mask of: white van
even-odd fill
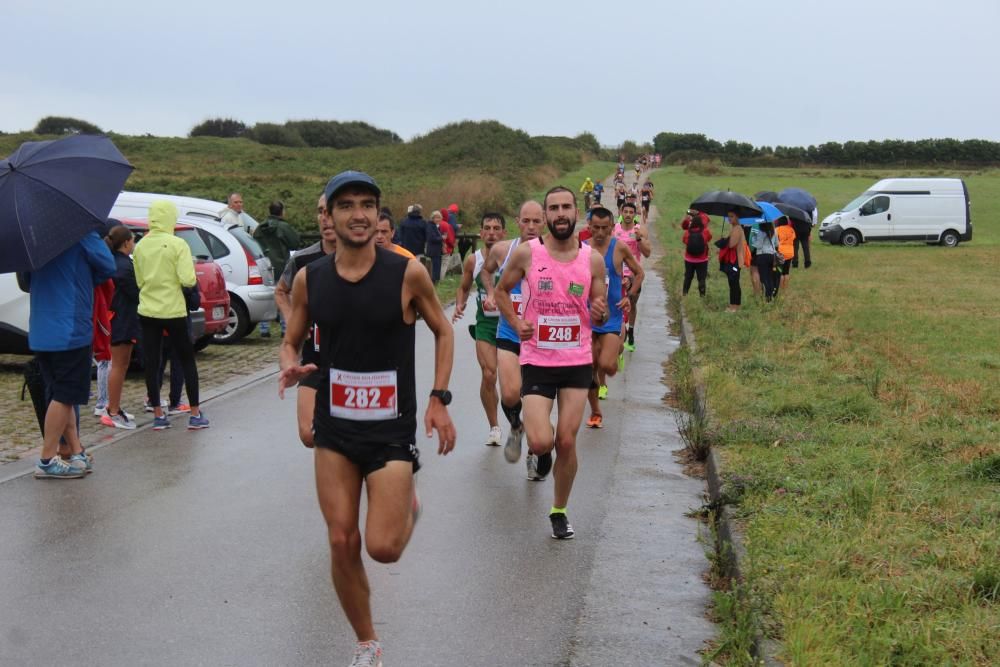
[[[957,246],[960,241],[970,241],[972,237],[971,210],[967,187],[962,179],[948,178],[894,178],[879,181],[863,194],[823,220],[819,230],[819,238],[825,242],[853,247],[867,241],[919,241],[951,247]]]

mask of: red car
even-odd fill
[[[220,266],[213,261],[209,249],[194,227],[177,222],[174,234],[187,242],[195,259],[195,268],[201,300],[201,307],[204,312],[204,330],[195,342],[195,349],[201,350],[211,342],[213,335],[225,330],[229,323],[230,296],[227,289],[224,275]],[[148,221],[140,219],[122,219],[122,223],[133,231],[137,243],[148,231]]]

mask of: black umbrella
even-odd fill
[[[807,213],[801,209],[792,205],[779,202],[775,202],[774,206],[791,220],[808,224],[812,223],[811,214]]]
[[[780,200],[778,193],[771,191],[760,191],[753,196],[754,201],[761,201],[771,203],[779,202]]]
[[[690,208],[707,214],[724,216],[730,211],[735,211],[740,218],[762,216],[762,210],[749,198],[741,194],[730,191],[711,191],[703,194],[691,203]]]
[[[802,210],[810,212],[817,207],[816,199],[809,192],[802,189],[793,187],[784,189],[778,196],[781,202],[797,207]]]
[[[79,241],[91,231],[104,232],[108,214],[133,168],[106,136],[77,135],[58,140],[24,143],[8,158],[0,160],[0,272],[27,271],[39,268]]]

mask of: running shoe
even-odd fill
[[[608,387],[605,385],[601,385],[598,389],[598,399],[602,400],[606,400],[608,395]]]
[[[101,417],[106,413],[107,405],[95,405],[93,412],[94,416]]]
[[[349,667],[383,667],[382,656],[382,648],[379,642],[375,640],[371,640],[363,642],[358,642],[355,650],[353,660]]]
[[[179,403],[168,407],[167,412],[168,415],[171,416],[190,412],[190,405],[183,403]]]
[[[78,468],[83,469],[85,473],[89,474],[93,472],[93,466],[92,457],[83,452],[71,455],[68,461],[69,465]]]
[[[487,446],[500,446],[502,437],[502,429],[498,426],[493,426],[490,430],[486,443]]]
[[[152,429],[155,430],[162,430],[166,429],[171,428],[171,424],[166,415],[159,417],[154,417]]]
[[[129,430],[134,430],[136,427],[136,423],[128,414],[121,410],[117,415],[111,415],[105,411],[105,413],[101,418],[101,423],[106,426]]]
[[[588,428],[597,429],[603,428],[603,418],[601,414],[592,414],[588,420],[586,425]]]
[[[538,475],[543,479],[548,475],[551,470],[553,463],[553,458],[551,450],[550,452],[538,456],[536,470]]]
[[[81,478],[87,474],[87,470],[78,464],[72,465],[58,456],[51,458],[48,464],[43,464],[40,459],[36,464],[33,476],[37,479],[64,479]]]
[[[575,534],[571,525],[565,512],[552,512],[549,516],[552,527],[552,537],[555,539],[573,539]]]
[[[618,354],[618,371],[620,372],[624,370],[625,362],[623,353]]]
[[[205,417],[203,411],[197,416],[190,416],[188,424],[188,430],[198,430],[210,428],[210,421]]]
[[[519,460],[521,452],[523,432],[523,425],[516,428],[511,428],[505,445],[504,452],[505,459],[510,463],[515,463]]]
[[[144,411],[150,413],[154,412],[154,408],[149,401],[148,396],[144,401]],[[161,408],[166,409],[169,407],[167,399],[161,399],[160,406],[161,404]]]
[[[624,344],[624,349],[633,353],[636,349],[634,342],[630,342],[626,341]]]
[[[539,475],[537,470],[538,458],[537,456],[529,452],[526,456],[527,479],[531,481],[545,481],[545,475]]]

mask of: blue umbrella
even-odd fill
[[[24,143],[9,157],[0,161],[0,273],[38,269],[76,243],[91,231],[104,232],[109,212],[133,168],[106,136],[76,135],[58,140]]]
[[[755,202],[762,212],[762,216],[741,218],[739,223],[743,226],[756,226],[763,222],[770,222],[776,220],[784,215],[776,206],[770,203],[762,201]]]
[[[794,206],[808,213],[817,208],[817,201],[809,192],[799,188],[786,188],[779,193],[779,200],[784,203]]]

